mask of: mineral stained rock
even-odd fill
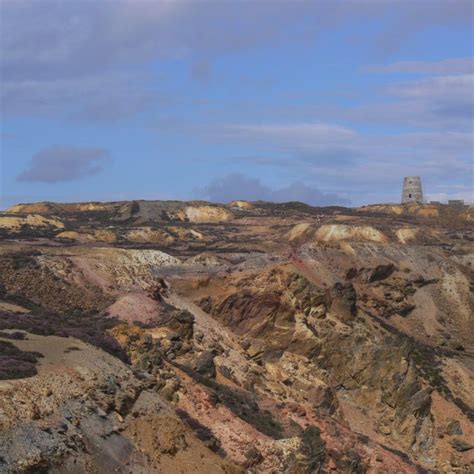
[[[63,204],[57,203],[20,204],[0,216],[0,472],[103,473],[109,472],[156,473],[192,472],[197,473],[469,473],[474,471],[474,332],[473,289],[474,237],[470,209],[453,210],[441,205],[371,206],[358,209],[315,208],[298,203],[233,202],[226,206],[200,202],[135,201],[131,202]]]

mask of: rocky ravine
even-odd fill
[[[234,202],[224,207],[201,202],[133,202],[64,204],[46,203],[19,205],[0,216],[0,472],[252,472],[256,473],[371,472],[405,473],[426,472],[469,473],[474,471],[474,376],[473,257],[472,208],[451,209],[446,206],[375,206],[358,209],[314,208],[297,203],[282,204]]]

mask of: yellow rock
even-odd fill
[[[96,240],[106,242],[115,242],[117,239],[115,233],[109,230],[105,229],[99,229],[94,231],[94,236]]]
[[[310,223],[301,223],[296,225],[284,236],[290,241],[294,241],[302,238],[307,237],[313,232],[313,229]]]
[[[413,214],[422,217],[430,218],[434,218],[439,217],[439,212],[438,208],[434,205],[422,205],[414,203],[407,206],[406,210],[409,214]]]
[[[353,247],[346,241],[341,241],[339,244],[340,249],[346,254],[349,255],[355,255],[355,251]]]
[[[229,221],[235,217],[229,210],[221,207],[215,206],[201,205],[203,206],[189,206],[177,213],[177,217],[182,220],[197,223],[213,223]]]
[[[36,203],[20,204],[15,205],[8,209],[8,213],[39,213],[37,214],[64,212],[73,212],[96,211],[112,210],[117,207],[117,203],[102,203],[96,202],[74,203],[63,203],[41,202]]]
[[[369,211],[370,212],[390,214],[397,215],[401,215],[405,209],[402,205],[390,204],[382,204],[378,205],[373,205],[365,206],[355,209],[360,212],[365,212]]]
[[[167,228],[169,231],[176,235],[178,239],[183,240],[205,240],[205,236],[204,234],[193,229],[189,229],[176,226],[172,226]]]
[[[22,226],[26,225],[32,227],[53,227],[59,229],[64,229],[64,224],[57,219],[51,218],[46,218],[40,215],[30,214],[30,215],[20,217],[14,216],[0,215],[0,228],[7,229],[15,231],[19,231]]]
[[[378,242],[383,242],[387,241],[387,237],[383,233],[371,226],[353,226],[338,224],[327,224],[322,226],[315,232],[315,237],[317,241],[328,242],[346,240],[362,240]]]
[[[17,313],[29,313],[30,311],[18,305],[3,301],[0,301],[0,310],[12,312]]]
[[[125,238],[130,241],[138,243],[152,243],[169,244],[173,243],[175,239],[169,234],[161,230],[148,227],[140,227],[129,231],[125,234]]]
[[[62,204],[61,209],[65,211],[79,212],[90,211],[102,211],[114,209],[115,205],[111,204],[101,203],[90,202],[86,203]]]
[[[410,228],[401,228],[396,231],[396,233],[397,239],[402,243],[404,244],[409,242],[415,239],[418,233],[418,229]]]
[[[95,237],[91,234],[87,233],[72,231],[65,231],[56,235],[56,238],[62,239],[66,239],[80,241],[80,242],[95,241]]]
[[[66,239],[75,240],[81,242],[95,241],[110,242],[116,242],[116,235],[112,231],[99,229],[89,232],[64,231],[56,235],[56,238],[62,239]]]
[[[235,200],[229,203],[229,207],[233,207],[241,209],[251,209],[254,207],[253,204],[247,201],[239,200]]]
[[[403,205],[401,204],[385,204],[364,206],[356,210],[360,212],[369,212],[389,214],[396,215],[409,214],[427,218],[435,218],[439,217],[439,210],[436,205],[412,203]]]
[[[467,210],[462,213],[462,215],[461,215],[464,220],[468,222],[474,222],[474,205],[470,205],[467,209]]]
[[[13,213],[42,213],[51,212],[56,209],[53,204],[40,202],[40,203],[25,204],[21,204],[15,205],[9,208],[6,212]]]

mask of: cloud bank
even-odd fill
[[[0,2],[0,15],[2,19],[0,67],[2,71],[2,109],[5,114],[39,116],[69,117],[64,105],[69,103],[71,115],[78,115],[83,119],[117,120],[152,107],[156,92],[151,90],[154,77],[150,71],[143,75],[140,87],[134,87],[136,73],[143,65],[162,60],[187,58],[194,62],[189,75],[198,81],[205,82],[213,75],[209,60],[226,55],[263,48],[272,48],[288,42],[303,48],[316,41],[323,32],[345,26],[348,22],[364,19],[377,19],[388,22],[388,27],[371,42],[386,54],[396,50],[418,32],[426,28],[441,27],[462,28],[469,25],[472,14],[472,3],[468,0],[449,2],[445,0],[430,0],[429,9],[425,0],[402,1],[356,2],[341,0],[313,2],[268,1],[238,2],[162,1],[158,2],[126,0],[85,2],[45,0],[41,1]],[[451,63],[400,62],[387,67],[385,72],[420,70],[427,71],[449,70],[470,72],[464,58]],[[128,76],[124,81],[116,79],[117,75]]]
[[[32,158],[28,168],[17,177],[17,181],[26,182],[56,183],[76,180],[85,177],[94,175],[102,171],[104,163],[109,155],[107,150],[98,148],[85,148],[67,145],[54,145],[35,154]]]
[[[287,186],[279,189],[274,190],[264,184],[258,179],[249,177],[240,173],[233,173],[221,178],[215,179],[206,186],[196,190],[197,196],[213,202],[226,203],[235,200],[281,202],[297,201],[316,206],[338,205],[345,206],[349,205],[350,201],[332,193],[325,194],[317,189],[300,182],[294,182]]]

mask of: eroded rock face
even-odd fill
[[[355,315],[357,311],[356,306],[357,297],[355,289],[351,283],[342,283],[338,282],[333,287],[331,291],[331,311],[336,314],[345,321],[351,320]]]
[[[440,219],[451,218],[449,231],[419,209],[395,209],[397,221],[378,210],[317,209],[299,204],[235,203],[226,207],[197,203],[136,201],[128,203],[88,203],[77,205],[47,203],[13,208],[14,213],[39,212],[61,222],[65,228],[46,227],[0,231],[0,318],[0,364],[2,404],[0,408],[0,472],[103,472],[107,470],[142,472],[211,472],[292,473],[335,472],[471,472],[474,460],[473,364],[472,233],[461,217],[437,208]],[[59,231],[67,233],[75,239],[56,238]]]
[[[33,344],[42,342],[53,345],[44,355],[50,367],[43,377],[41,368],[35,379],[26,379],[15,384],[0,385],[5,399],[1,409],[7,418],[2,420],[0,438],[1,472],[104,472],[110,469],[121,471],[125,466],[133,472],[161,472],[182,466],[203,472],[202,463],[213,463],[217,472],[240,472],[238,468],[220,458],[205,447],[175,413],[173,409],[154,390],[155,382],[150,378],[140,379],[119,361],[96,350],[92,351],[80,341],[42,338],[29,335]],[[15,420],[7,417],[14,412],[19,417]],[[67,352],[69,343],[76,350]],[[65,357],[65,362],[60,363],[60,357]]]
[[[387,241],[387,237],[379,230],[370,226],[350,226],[342,224],[333,224],[327,225],[323,225],[316,231],[315,236],[316,240],[327,242],[347,240],[359,240],[366,241],[383,242]]]
[[[301,434],[301,449],[295,454],[288,467],[290,472],[322,472],[326,455],[326,447],[324,442],[321,437],[321,433],[318,427],[309,427]]]
[[[372,283],[378,281],[384,280],[391,276],[396,270],[396,266],[392,263],[387,264],[383,264],[379,265],[372,269],[368,272],[367,279],[368,283]]]
[[[202,223],[223,222],[231,220],[233,218],[233,214],[228,210],[224,208],[215,206],[201,205],[194,205],[186,207],[183,211],[179,211],[177,215],[180,219],[195,223]]]
[[[214,362],[214,353],[211,351],[203,351],[199,356],[196,361],[194,366],[194,370],[199,374],[206,377],[211,378],[215,378],[216,374],[216,370]]]
[[[19,232],[23,226],[34,228],[49,228],[55,230],[64,228],[64,224],[57,219],[47,218],[41,215],[37,214],[30,214],[21,217],[6,215],[0,215],[0,228],[8,230],[12,232]]]

